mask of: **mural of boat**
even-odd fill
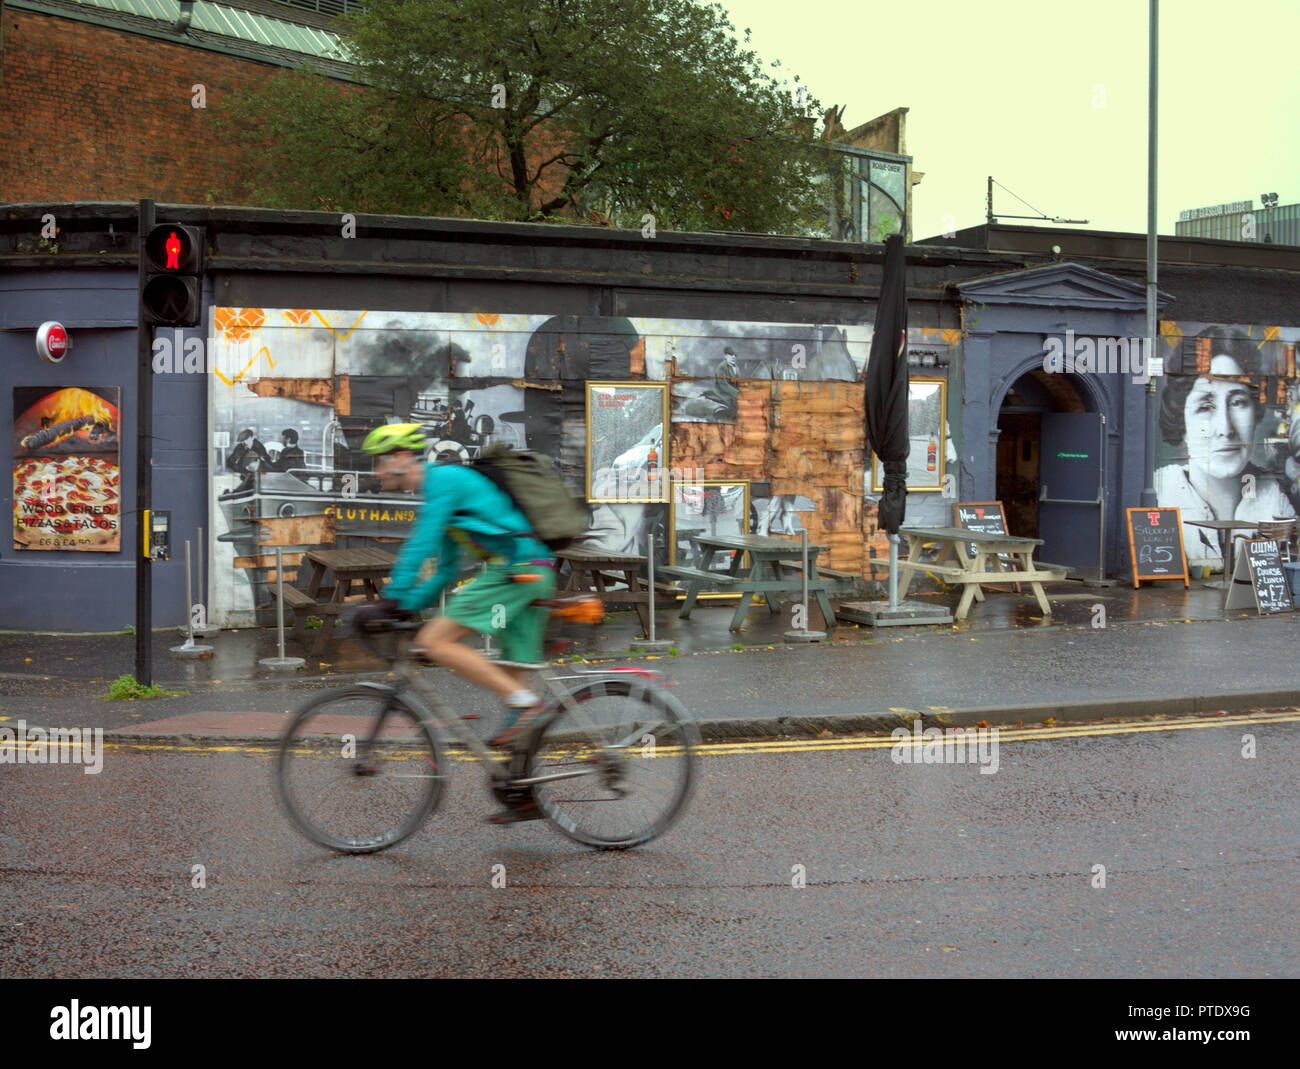
[[[326,472],[292,468],[286,472],[254,472],[237,487],[220,495],[218,503],[226,520],[226,531],[219,536],[219,541],[235,543],[236,555],[250,555],[257,552],[255,519],[262,517],[285,517],[333,514],[337,536],[400,538],[408,534],[419,500],[416,494],[365,490],[366,486],[376,481],[369,472]],[[350,478],[355,494],[343,492]]]
[[[415,519],[419,499],[412,493],[368,491],[364,487],[375,482],[371,473],[291,469],[285,472],[251,471],[239,486],[220,495],[217,500],[225,522],[225,530],[216,535],[219,542],[231,543],[236,558],[251,557],[268,552],[258,542],[258,518],[333,515],[337,546],[346,547],[350,538],[406,538]],[[267,615],[273,603],[267,585],[269,569],[260,567],[241,568],[251,586],[254,606],[260,610],[258,624],[267,625],[273,622]],[[357,487],[356,494],[344,493],[344,486]]]
[[[419,494],[382,490],[372,470],[359,470],[345,465],[370,460],[346,445],[339,422],[333,419],[324,429],[319,452],[306,452],[307,466],[273,470],[277,457],[268,450],[256,455],[250,453],[237,472],[239,484],[219,494],[216,501],[225,524],[216,522],[215,541],[230,544],[236,559],[257,557],[268,552],[258,541],[258,518],[332,515],[334,519],[335,546],[346,549],[354,539],[404,539],[409,535],[420,503]],[[522,445],[522,431],[483,414],[475,416],[473,399],[430,410],[424,405],[413,410],[408,420],[423,423],[431,444],[425,458],[442,463],[471,463],[494,439]],[[271,569],[264,567],[237,567],[248,579],[259,626],[271,626],[273,603],[267,584]]]

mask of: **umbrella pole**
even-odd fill
[[[889,607],[891,611],[898,609],[898,535],[892,532],[888,537],[890,548],[889,581]]]

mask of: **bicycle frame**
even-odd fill
[[[649,841],[671,826],[689,796],[699,732],[684,707],[661,686],[662,674],[638,667],[581,667],[559,664],[518,665],[535,671],[541,683],[532,683],[544,704],[506,753],[491,747],[444,701],[419,649],[395,634],[396,645],[378,649],[370,640],[385,632],[414,632],[422,625],[414,621],[394,621],[391,625],[357,632],[359,639],[390,665],[392,680],[365,682],[323,692],[301,706],[283,737],[277,761],[275,789],[293,824],[312,842],[345,853],[368,853],[389,847],[414,833],[436,806],[452,766],[442,755],[451,748],[460,760],[477,757],[484,768],[490,792],[504,807],[492,824],[544,818],[568,838],[599,849],[628,849]],[[315,757],[344,758],[329,769],[309,761]],[[631,803],[592,810],[592,804],[630,799]],[[361,718],[346,712],[359,702],[367,711]],[[370,798],[381,802],[384,808],[363,812]],[[375,791],[364,786],[372,776],[381,779]]]
[[[503,752],[489,747],[451,711],[421,674],[425,665],[417,663],[413,645],[393,660],[393,669],[402,681],[401,687],[365,681],[360,685],[405,700],[422,719],[434,725],[444,737],[450,736],[482,761],[490,778],[505,786],[521,787],[592,775],[590,768],[524,778],[520,761],[523,755],[519,747],[506,751],[507,760],[499,760]],[[552,699],[553,710],[530,730],[539,731],[562,712],[569,712],[595,740],[599,737],[598,730],[573,697],[579,688],[565,683],[576,679],[584,683],[615,682],[632,682],[632,695],[640,699],[653,690],[657,700],[669,706],[683,724],[689,723],[685,709],[659,685],[663,675],[652,670],[635,668],[583,669],[561,672],[546,665],[536,669]],[[604,748],[624,749],[642,737],[639,731]],[[383,725],[376,724],[376,736]]]

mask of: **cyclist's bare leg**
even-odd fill
[[[416,644],[435,663],[451,669],[472,683],[490,691],[503,700],[527,685],[518,680],[528,678],[528,671],[509,670],[495,664],[474,650],[462,644],[461,639],[476,632],[444,615],[429,622],[417,633]]]

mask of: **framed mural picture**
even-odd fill
[[[909,381],[909,428],[910,449],[907,461],[907,488],[909,492],[942,491],[945,472],[947,378],[928,378],[912,377]],[[883,492],[882,471],[879,461],[873,451],[871,482],[872,492]]]
[[[668,446],[665,430],[668,425],[668,392],[666,384],[641,382],[590,382],[586,383],[587,495],[589,502],[649,503],[667,501],[669,480],[663,475],[668,469]]]
[[[701,480],[690,482],[674,482],[672,487],[670,523],[672,532],[669,555],[671,564],[693,561],[694,552],[690,539],[695,536],[752,534],[750,519],[750,485],[748,481],[726,480]],[[730,555],[723,553],[715,556],[712,570],[726,572],[730,564]]]

